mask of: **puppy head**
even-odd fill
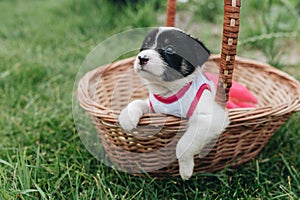
[[[201,42],[180,30],[180,29],[168,27],[161,27],[153,30],[148,34],[143,42],[140,52],[137,56],[134,66],[135,71],[143,78],[149,80],[158,80],[166,82],[171,82],[188,76],[194,72],[196,68],[202,66],[205,61],[207,61],[210,54],[209,50]]]

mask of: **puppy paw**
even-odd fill
[[[126,108],[121,111],[119,118],[119,123],[124,130],[129,131],[130,131],[137,127],[137,125],[142,115],[142,112],[136,107],[135,107],[131,104],[129,104]]]
[[[194,167],[194,162],[193,158],[189,159],[185,159],[185,160],[180,159],[178,160],[179,164],[179,169],[180,175],[183,180],[187,180],[192,176]]]

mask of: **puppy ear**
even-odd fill
[[[160,28],[156,28],[152,30],[147,34],[147,35],[144,40],[140,49],[140,51],[147,49],[148,49],[154,46],[156,37],[157,33],[158,35],[159,29]]]
[[[201,41],[190,35],[181,30],[176,29],[176,31],[171,33],[173,34],[173,37],[177,39],[175,40],[174,41],[175,48],[176,50],[176,54],[180,56],[184,59],[195,68],[198,66],[202,66],[208,59],[210,55],[210,52]]]
[[[191,52],[192,56],[193,56],[189,62],[191,62],[192,65],[196,67],[198,66],[202,66],[208,59],[210,55],[210,52],[202,42],[193,36],[191,35],[187,35],[192,39],[190,40],[191,44]]]

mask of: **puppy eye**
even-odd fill
[[[165,49],[165,53],[170,54],[174,54],[175,52],[175,51],[173,47],[174,46],[167,46]]]

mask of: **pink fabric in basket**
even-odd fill
[[[243,85],[235,81],[233,81],[232,86],[229,93],[229,99],[226,105],[226,106],[228,109],[237,108],[255,108],[257,105],[258,101],[256,97]],[[216,88],[217,86],[218,76],[214,74],[209,73],[205,73],[205,74],[209,80],[211,80],[214,84]]]

